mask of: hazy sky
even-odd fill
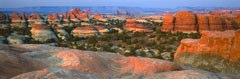
[[[164,8],[172,8],[184,6],[197,7],[236,7],[240,7],[240,0],[0,0],[0,8],[11,8],[20,7],[39,6],[122,6],[141,7],[147,7]]]

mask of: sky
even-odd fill
[[[240,0],[0,0],[0,8],[14,8],[25,7],[44,6],[121,6],[136,7],[140,7],[157,8],[169,8],[184,7],[188,6],[186,7],[240,7]]]

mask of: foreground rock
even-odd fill
[[[218,74],[208,72],[204,71],[194,70],[182,70],[184,71],[179,71],[165,72],[154,75],[146,78],[147,79],[238,79],[238,77],[236,77],[229,75],[229,76]]]
[[[199,39],[186,39],[182,40],[180,45],[177,50],[174,57],[176,57],[173,59],[179,63],[195,67],[202,69],[207,70],[214,72],[226,73],[231,74],[238,74],[239,76],[240,68],[239,70],[240,64],[240,60],[239,62],[240,56],[240,41],[239,43],[240,37],[240,30],[236,31],[232,31],[216,32],[212,32],[208,31],[202,32],[202,37]]]
[[[53,77],[54,78],[72,78],[79,77],[73,75],[78,75],[84,78],[95,76],[101,79],[104,78],[121,78],[127,76],[134,76],[132,75],[141,76],[147,76],[155,74],[161,72],[178,70],[182,70],[180,66],[171,62],[162,60],[146,58],[138,57],[125,57],[121,55],[112,53],[108,53],[94,52],[77,50],[57,47],[53,47],[44,45],[14,45],[16,46],[1,45],[0,48],[0,72],[1,76],[8,78],[16,76],[15,79],[20,78],[31,78],[34,76],[37,78]],[[87,73],[93,76],[81,76],[81,74]],[[57,69],[44,69],[46,68],[59,68]],[[74,72],[78,70],[80,72]],[[37,76],[41,74],[43,76]],[[75,77],[68,77],[73,76]]]
[[[12,78],[10,79],[100,79],[96,77],[96,76],[86,73],[74,70],[68,70],[56,68],[48,68],[46,69],[45,69],[37,71],[30,72],[22,74]]]

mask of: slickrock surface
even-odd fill
[[[216,74],[208,72],[196,70],[182,70],[184,71],[179,71],[165,72],[154,75],[146,78],[147,79],[238,79],[238,77],[234,77],[230,75],[228,76],[229,75],[225,76],[227,75]]]
[[[121,55],[112,53],[100,52],[96,52],[84,51],[72,49],[58,47],[54,47],[43,45],[28,45],[22,44],[24,45],[7,46],[9,45],[1,45],[0,48],[1,49],[0,54],[1,61],[0,62],[0,75],[9,78],[18,75],[20,75],[14,78],[32,78],[33,76],[37,78],[43,78],[48,76],[51,78],[58,77],[64,74],[68,79],[67,73],[70,77],[72,75],[80,74],[81,77],[82,72],[94,75],[101,79],[104,78],[120,78],[124,76],[140,75],[144,76],[153,75],[153,74],[167,71],[181,70],[180,66],[171,62],[162,60],[148,58],[136,57],[125,57]],[[88,75],[82,77],[93,77]],[[61,68],[59,69],[51,69],[52,68]],[[44,69],[49,67],[50,69]],[[74,72],[75,74],[69,74]],[[75,71],[80,71],[76,73]]]
[[[240,30],[236,30],[238,31],[230,31],[218,32],[208,31],[202,32],[201,38],[199,39],[183,39],[174,56],[175,61],[176,61],[179,63],[207,70],[215,72],[227,73],[234,74],[239,74],[240,70],[239,68],[240,64],[240,60],[239,62],[240,56],[240,41],[239,43],[240,37]]]
[[[84,51],[59,47],[55,47],[44,45],[23,44],[21,45],[5,45],[1,44],[0,47],[0,78],[2,79],[6,79],[10,78],[15,79],[57,79],[112,79],[177,79],[175,78],[182,79],[212,79],[219,78],[234,79],[235,76],[231,76],[212,73],[206,71],[188,70],[182,70],[182,67],[180,65],[167,61],[156,59],[147,58],[139,57],[126,57],[119,54],[103,52],[98,52]]]
[[[99,79],[99,78],[93,75],[86,73],[75,70],[69,70],[57,68],[48,68],[44,69],[37,71],[30,72],[22,74],[12,78],[10,79]]]
[[[196,15],[193,13],[188,11],[182,10],[184,11],[180,11],[174,14],[174,17],[176,17],[175,24],[175,31],[186,32],[197,32],[197,27],[196,26],[197,22],[196,19]]]

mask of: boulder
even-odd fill
[[[176,31],[188,33],[195,32],[197,32],[197,26],[196,28],[197,20],[196,22],[197,19],[195,14],[191,12],[183,10],[184,11],[178,11],[178,12],[174,14],[175,19],[176,17],[174,30]]]
[[[174,56],[174,60],[179,63],[186,65],[187,65],[214,72],[224,73],[233,74],[239,74],[240,70],[238,67],[240,66],[240,60],[239,62],[240,56],[240,42],[237,40],[240,40],[240,30],[236,30],[238,31],[227,31],[221,32],[205,31],[201,33],[201,36],[203,36],[199,39],[185,39],[181,40],[181,43],[176,52]]]
[[[37,25],[33,27],[30,31],[32,34],[32,38],[37,41],[44,42],[52,40],[55,40],[56,42],[57,38],[56,35],[54,33],[50,28],[50,27],[42,25]]]

